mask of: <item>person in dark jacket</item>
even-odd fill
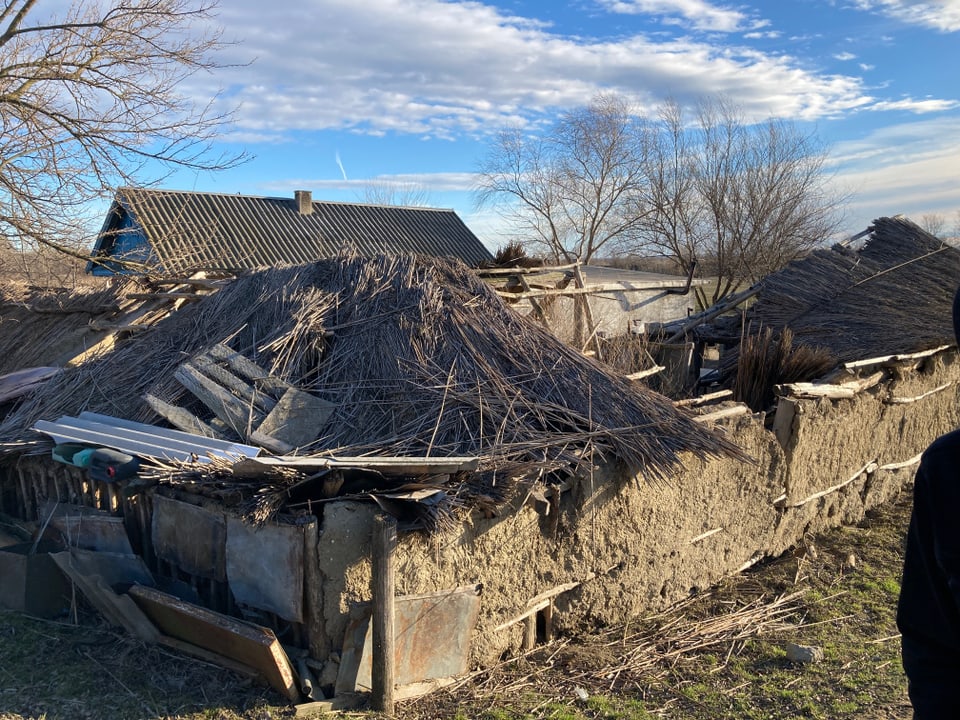
[[[912,515],[907,536],[905,560],[896,622],[902,635],[902,663],[908,679],[908,689],[915,720],[927,720],[933,718],[960,718],[960,429],[939,437],[924,452],[915,480]],[[955,333],[960,340],[960,290],[954,298],[953,315]]]

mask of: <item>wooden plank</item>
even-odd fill
[[[225,286],[231,282],[231,279],[223,279],[193,278],[172,278],[168,279],[156,279],[152,281],[157,285],[164,286],[171,286],[186,285],[210,289],[218,289]]]
[[[60,373],[63,369],[56,367],[45,366],[25,369],[6,374],[0,376],[0,403],[24,395],[39,387],[52,377]]]
[[[276,401],[269,396],[258,391],[255,387],[244,381],[236,375],[220,365],[209,355],[199,355],[192,360],[190,364],[212,379],[218,384],[234,393],[244,400],[255,405],[267,414],[276,406]]]
[[[804,382],[776,385],[775,390],[778,394],[804,398],[814,398],[843,399],[852,398],[857,394],[878,384],[885,378],[885,373],[881,370],[869,376],[838,384],[823,384]]]
[[[296,674],[285,652],[273,632],[267,628],[244,622],[180,600],[175,597],[141,585],[134,585],[128,593],[164,635],[189,643],[254,669],[276,690],[294,703],[301,699]]]
[[[174,373],[174,377],[242,438],[246,438],[252,421],[253,426],[258,425],[263,416],[257,418],[257,413],[251,408],[189,364],[183,364]]]
[[[642,379],[659,373],[666,369],[665,366],[660,366],[659,365],[646,369],[646,370],[630,374],[624,376],[625,379],[633,381]]]
[[[677,400],[672,403],[676,407],[691,407],[707,403],[732,396],[733,391],[728,389],[718,391],[702,395],[697,397]]]
[[[159,415],[165,419],[178,429],[187,432],[201,435],[205,437],[227,440],[223,435],[188,411],[177,406],[167,403],[152,395],[146,394],[143,398],[151,408]]]
[[[132,300],[195,300],[203,298],[207,294],[191,292],[172,292],[140,293],[128,293],[125,297]]]
[[[249,359],[225,345],[217,343],[208,352],[211,357],[225,362],[236,372],[255,382],[257,386],[274,396],[278,400],[286,390],[290,389],[292,385],[271,375],[265,370]]]
[[[251,679],[262,679],[262,675],[255,669],[231,659],[187,642],[161,634],[159,634],[158,643],[204,661],[221,666]]]
[[[62,571],[109,623],[123,628],[133,636],[147,642],[156,642],[160,636],[155,626],[129,597],[116,594],[101,575],[87,573],[90,568],[81,568],[69,551],[50,555]]]
[[[738,404],[733,406],[728,407],[709,413],[692,417],[693,422],[704,423],[714,422],[723,419],[745,415],[751,412],[750,408],[744,404]]]

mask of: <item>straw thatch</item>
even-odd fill
[[[924,350],[953,342],[951,315],[952,298],[960,279],[960,253],[905,218],[879,218],[869,227],[867,243],[858,251],[841,248],[817,251],[762,280],[762,289],[747,315],[753,328],[792,329],[795,343],[828,350],[841,362]]]
[[[147,393],[187,408],[193,400],[173,377],[178,365],[218,343],[226,343],[275,375],[332,402],[336,408],[314,442],[299,451],[308,454],[427,456],[481,456],[481,469],[540,473],[575,468],[584,460],[615,459],[651,478],[666,478],[688,450],[697,456],[739,452],[732,444],[689,420],[662,397],[636,387],[565,345],[539,327],[515,314],[461,263],[438,259],[381,256],[377,258],[342,257],[307,265],[268,269],[239,278],[215,294],[184,308],[107,355],[57,377],[0,425],[0,454],[28,451],[43,439],[28,429],[37,421],[88,410],[146,422],[160,422],[142,399]]]
[[[73,290],[34,288],[21,283],[11,282],[0,285],[0,375],[31,367],[61,364],[84,349],[85,339],[93,334],[89,326],[92,320],[112,317],[121,307],[121,293],[115,288],[79,287]]]
[[[760,333],[746,333],[738,349],[736,375],[732,390],[734,399],[745,403],[756,412],[767,410],[776,403],[774,388],[777,384],[806,381],[821,377],[835,365],[835,359],[829,351],[822,348],[794,344],[792,331],[786,327],[776,334],[770,327]]]

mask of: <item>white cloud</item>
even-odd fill
[[[879,101],[870,105],[868,109],[875,111],[905,111],[912,112],[916,114],[923,114],[935,112],[940,112],[960,107],[960,102],[953,100],[947,100],[930,98],[922,100],[915,100],[911,98],[904,98],[899,100]]]
[[[856,59],[857,56],[855,54],[848,52],[840,52],[833,56],[836,60],[841,61],[848,61]]]
[[[452,139],[466,134],[478,136],[504,126],[535,123],[559,109],[581,106],[602,90],[613,90],[632,97],[642,104],[658,103],[668,96],[682,100],[723,93],[757,118],[772,115],[809,119],[836,114],[865,103],[860,79],[852,76],[815,74],[787,55],[766,55],[744,47],[679,40],[664,41],[640,35],[604,41],[557,34],[539,20],[509,16],[492,6],[470,1],[418,0],[316,0],[278,4],[265,14],[259,0],[232,0],[221,5],[219,18],[227,39],[237,40],[221,59],[240,64],[206,80],[224,86],[229,100],[240,103],[236,131],[270,136],[298,130],[343,130],[374,135],[397,133]],[[712,6],[694,0],[681,6],[689,12]],[[717,17],[740,18],[739,12],[717,10]],[[196,88],[197,93],[209,92],[210,87]]]
[[[876,12],[909,24],[913,24],[931,28],[943,32],[953,32],[960,31],[960,0],[853,0],[853,4],[861,10]]]
[[[831,158],[837,174],[836,181],[841,190],[855,193],[849,205],[848,227],[852,233],[864,229],[874,218],[902,213],[912,217],[933,213],[954,216],[960,208],[956,190],[957,167],[960,162],[960,118],[940,118],[906,123],[879,129],[858,140],[839,143],[832,149]]]
[[[704,0],[599,0],[611,12],[623,14],[638,14],[680,17],[689,22],[695,30],[730,33],[741,29],[747,20],[747,15],[737,10],[716,6]]]

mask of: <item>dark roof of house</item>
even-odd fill
[[[492,259],[492,255],[453,210],[316,201],[306,192],[296,194],[304,198],[279,198],[124,187],[118,190],[93,255],[110,255],[127,217],[132,217],[144,232],[158,264],[168,272],[215,268],[232,270],[311,262],[350,249],[362,256],[382,254],[412,254],[456,258],[472,266]]]

